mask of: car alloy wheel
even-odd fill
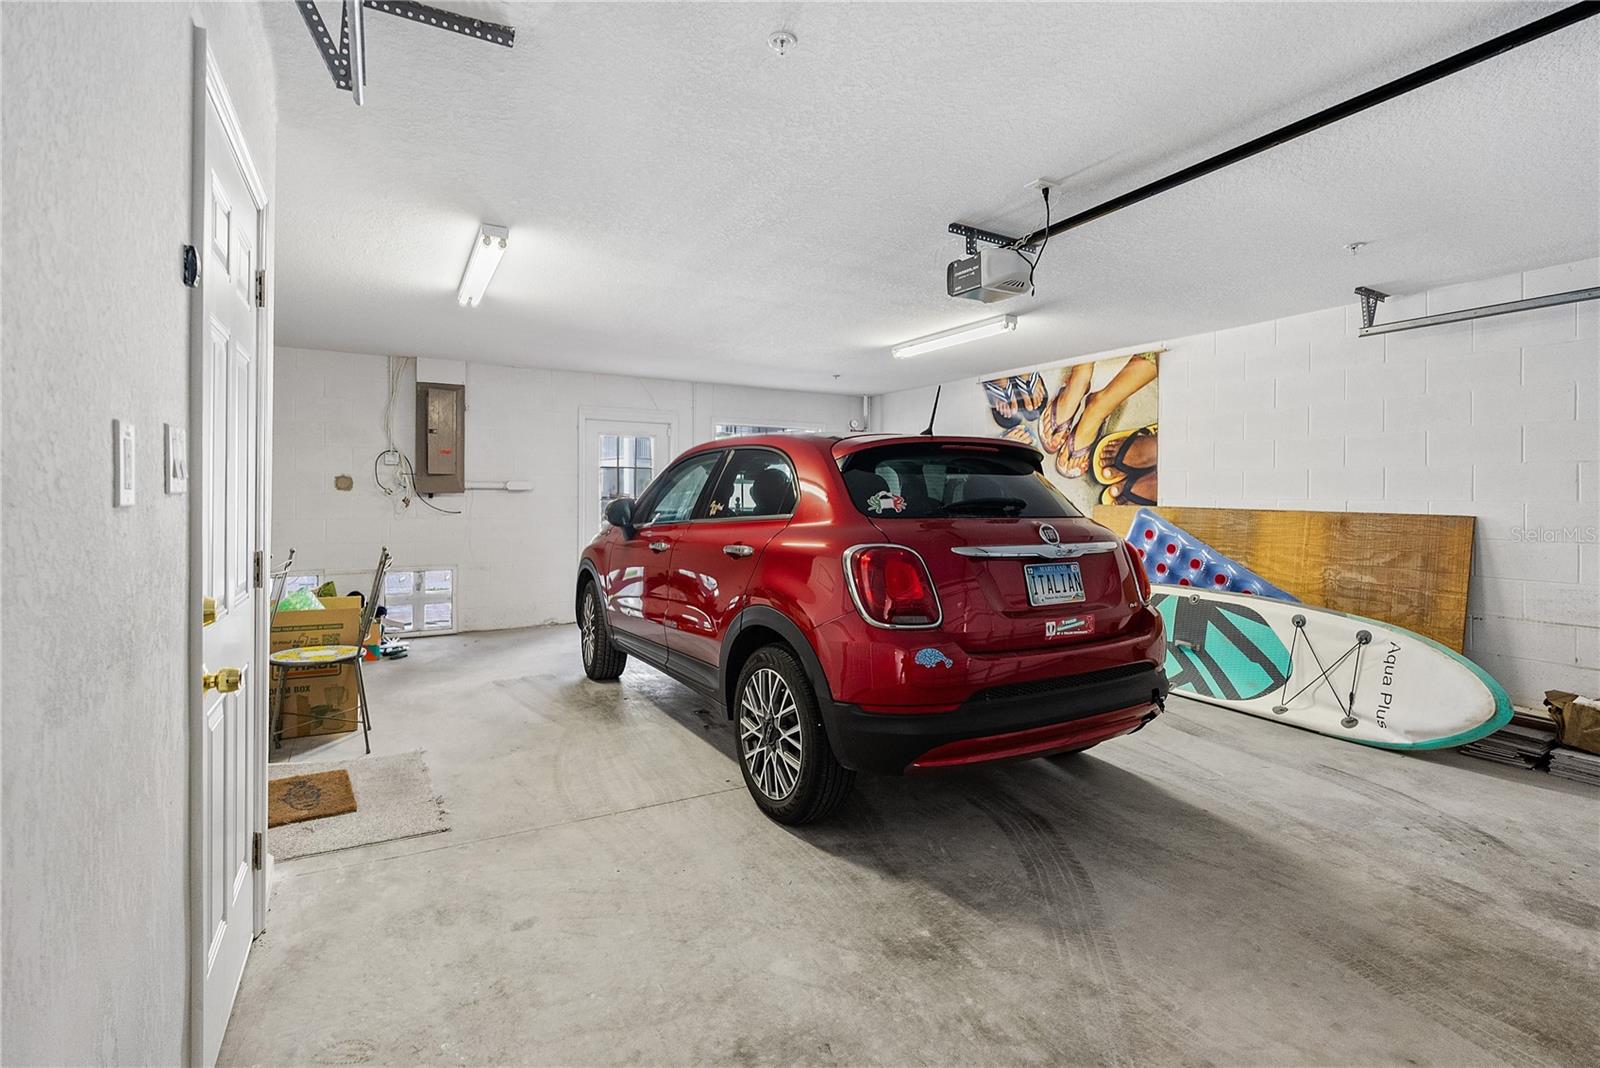
[[[741,696],[739,726],[741,753],[752,780],[763,795],[773,801],[783,801],[793,793],[799,780],[803,757],[803,746],[799,712],[794,696],[782,676],[771,668],[762,667],[749,676]]]
[[[593,597],[585,596],[582,601],[581,634],[581,644],[583,661],[586,668],[592,667],[595,655],[598,623],[596,616],[595,603]]]
[[[606,626],[603,603],[596,583],[588,582],[578,602],[577,619],[580,631],[581,654],[584,671],[588,678],[595,681],[614,681],[621,675],[627,665],[627,655],[613,644]]]

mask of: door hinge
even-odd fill
[[[262,870],[264,862],[264,834],[258,831],[252,834],[252,870]]]
[[[266,273],[265,269],[258,269],[255,282],[255,294],[256,306],[259,308],[266,308]]]
[[[255,589],[262,589],[264,582],[264,553],[260,550],[255,550],[253,557],[253,585]]]

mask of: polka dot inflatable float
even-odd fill
[[[1152,584],[1198,587],[1228,593],[1253,595],[1298,603],[1298,599],[1148,509],[1141,508],[1136,514],[1127,537],[1140,557]]]

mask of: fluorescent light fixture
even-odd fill
[[[482,223],[468,260],[458,289],[458,304],[464,307],[475,307],[480,303],[507,247],[509,231],[507,227]]]
[[[1017,316],[1010,314],[1005,314],[912,340],[892,347],[890,351],[893,357],[899,359],[912,357],[948,347],[1012,331],[1016,328]]]

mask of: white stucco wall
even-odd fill
[[[385,356],[278,348],[275,366],[273,545],[278,558],[294,547],[297,568],[336,578],[342,588],[365,588],[381,544],[390,547],[397,569],[450,566],[457,571],[456,604],[459,630],[495,629],[571,620],[579,534],[580,487],[596,491],[580,479],[579,420],[584,408],[629,408],[677,420],[680,440],[671,445],[674,452],[712,438],[716,422],[812,427],[843,435],[862,409],[855,396],[524,368],[477,362],[465,366],[465,461],[468,480],[530,481],[533,492],[476,491],[437,498],[440,505],[461,515],[443,515],[420,505],[403,510],[374,486],[373,459],[385,446],[383,426],[388,360]],[[393,415],[396,440],[409,455],[415,452],[415,365],[407,362]],[[335,491],[334,477],[352,475],[353,490]]]
[[[264,178],[271,184],[275,154],[274,72],[255,4],[152,4],[4,4],[3,9],[3,269],[3,494],[0,706],[3,710],[3,1008],[0,1059],[9,1064],[177,1064],[185,1055],[187,1004],[186,926],[188,763],[186,637],[197,622],[187,614],[187,498],[162,495],[161,425],[187,423],[190,298],[179,277],[181,246],[190,241],[193,26],[205,25]],[[138,432],[137,506],[112,509],[112,419],[131,420]]]

